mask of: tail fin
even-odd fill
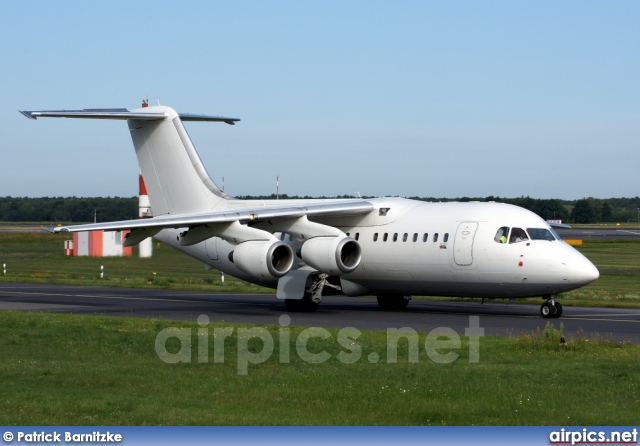
[[[127,120],[141,171],[145,181],[153,214],[157,216],[169,214],[184,214],[206,212],[218,207],[229,197],[220,190],[211,179],[203,165],[181,121],[203,121],[224,122],[232,125],[239,119],[189,114],[179,114],[171,108],[162,106],[150,107],[143,106],[143,108],[131,111],[122,108],[112,109],[55,110],[43,111],[20,111],[23,115],[30,119],[36,119],[40,117],[52,117]]]
[[[163,113],[166,117],[161,120],[144,120],[132,119],[127,121],[142,174],[146,184],[152,211],[155,216],[170,214],[183,214],[210,211],[228,197],[216,185],[209,176],[182,123],[180,116],[172,108],[159,106],[146,108],[145,111]]]

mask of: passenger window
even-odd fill
[[[413,238],[413,242],[417,242],[418,238],[418,233],[414,233]]]
[[[433,237],[433,242],[437,242],[438,238],[438,233],[435,233]]]
[[[285,233],[281,233],[280,240],[283,241],[285,240],[285,235],[286,235]]]
[[[443,238],[443,242],[448,242],[449,234],[450,233],[445,233]]]
[[[356,233],[355,236],[355,240],[358,241],[359,239],[359,233]]]
[[[387,241],[388,237],[388,233],[384,233],[383,240],[385,242]]]
[[[398,238],[398,233],[394,233],[393,238],[393,242],[396,242]]]
[[[428,240],[428,233],[424,233],[423,238],[423,242],[427,242]]]
[[[499,228],[493,240],[497,243],[506,244],[508,239],[509,229],[509,227],[503,227]]]
[[[350,236],[350,233],[348,232],[345,234],[348,236]]]
[[[378,233],[374,233],[373,240],[375,243],[378,239]]]
[[[517,243],[529,240],[529,239],[526,233],[523,229],[519,228],[513,228],[511,232],[510,240],[510,244],[515,243]]]
[[[403,242],[406,242],[408,239],[408,235],[406,232],[403,236]]]

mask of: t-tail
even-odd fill
[[[20,112],[32,120],[41,117],[54,117],[127,120],[140,168],[146,184],[152,211],[155,216],[188,214],[208,212],[225,207],[225,202],[229,197],[221,191],[208,174],[184,126],[182,121],[205,121],[224,122],[232,125],[240,119],[204,115],[180,114],[171,108],[163,106],[154,106],[134,110],[120,109],[100,109],[37,111],[26,111]]]

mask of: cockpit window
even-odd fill
[[[531,228],[527,228],[527,232],[528,232],[532,240],[541,240],[554,241],[555,239],[554,235],[547,229]]]
[[[526,233],[523,229],[519,228],[513,228],[510,236],[509,243],[516,243],[525,241],[529,240],[529,239]]]
[[[508,239],[509,227],[503,227],[499,228],[493,240],[497,243],[506,244]]]

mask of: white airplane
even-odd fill
[[[325,295],[340,294],[350,296],[375,295],[382,309],[404,309],[413,295],[514,299],[541,296],[545,299],[540,311],[543,318],[558,318],[562,313],[562,305],[555,299],[557,294],[587,285],[599,278],[599,272],[590,261],[560,238],[549,224],[537,215],[520,207],[496,202],[430,203],[399,198],[304,200],[237,200],[223,193],[212,180],[202,163],[183,125],[183,121],[209,121],[233,124],[240,119],[179,113],[166,106],[143,107],[139,109],[88,109],[72,111],[22,111],[27,118],[52,117],[126,120],[149,196],[154,218],[54,228],[54,233],[96,230],[114,231],[131,230],[124,245],[132,246],[149,237],[153,237],[201,261],[207,269],[216,269],[250,282],[277,289],[277,295],[291,311],[314,311]]]

